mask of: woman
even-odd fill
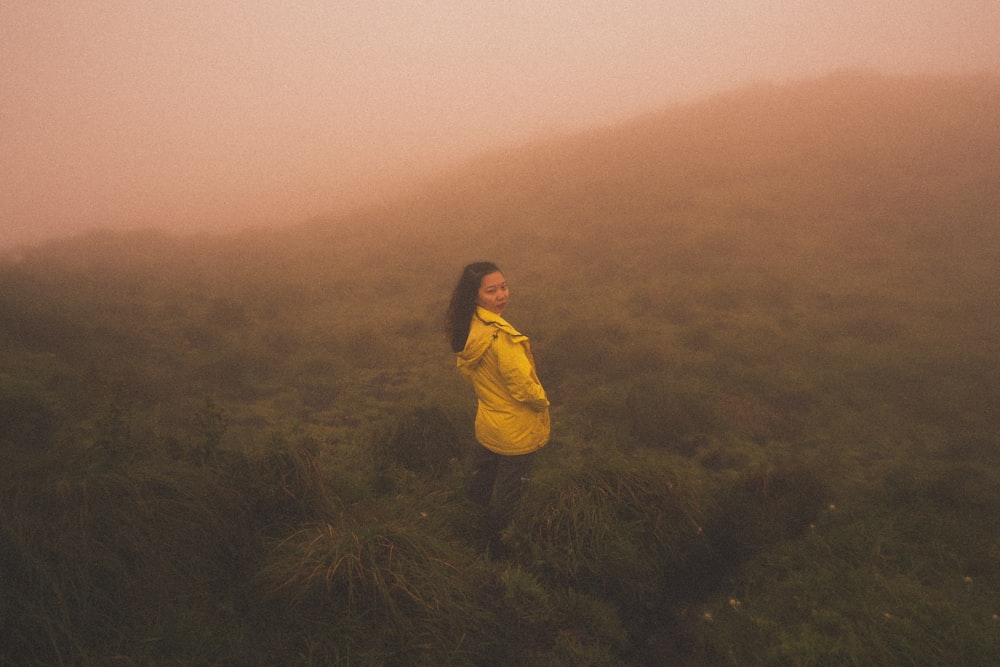
[[[468,489],[473,500],[489,508],[490,549],[491,555],[498,555],[502,547],[500,532],[509,522],[532,466],[535,453],[548,442],[550,432],[549,401],[537,376],[528,338],[513,328],[501,315],[509,302],[510,292],[503,274],[494,263],[478,262],[465,267],[452,295],[447,315],[446,328],[452,350],[456,354],[458,370],[471,382],[478,400],[474,431],[479,445],[473,458],[474,470]]]

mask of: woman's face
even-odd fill
[[[476,304],[481,307],[498,315],[502,313],[508,303],[509,295],[509,290],[503,274],[498,271],[486,275],[482,278],[476,300]]]

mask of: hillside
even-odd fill
[[[1000,577],[996,569],[1000,475],[1000,216],[1000,78],[891,77],[851,72],[779,86],[762,85],[651,113],[622,125],[491,153],[435,177],[416,192],[348,217],[236,234],[175,237],[156,232],[99,232],[25,249],[0,264],[0,552],[5,590],[0,601],[0,664],[495,664],[559,665],[760,664],[990,664],[999,652]],[[475,407],[442,337],[443,310],[461,266],[478,258],[498,261],[512,285],[511,321],[531,336],[542,380],[553,401],[554,435],[507,539],[510,559],[489,561],[462,491]]]
[[[476,229],[474,221],[501,222],[513,231],[620,232],[623,223],[644,233],[707,223],[768,223],[788,231],[830,223],[846,225],[868,216],[868,222],[910,222],[905,227],[939,226],[943,206],[973,206],[959,223],[967,228],[996,204],[998,90],[996,79],[892,79],[871,75],[847,73],[785,87],[760,87],[737,91],[635,120],[629,124],[486,157],[463,168],[454,178],[442,180],[409,214],[394,212],[401,221],[413,220],[413,228]]]

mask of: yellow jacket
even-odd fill
[[[537,376],[528,338],[517,331],[500,316],[480,307],[473,316],[469,335],[465,347],[457,356],[457,368],[473,385],[478,401],[475,430],[477,440],[486,448],[503,455],[517,455],[530,453],[543,447],[548,441],[550,432],[549,401]]]

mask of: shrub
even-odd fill
[[[160,467],[145,463],[100,470],[88,467],[83,460],[46,468],[44,479],[28,474],[24,481],[6,485],[0,505],[0,540],[5,591],[0,604],[0,628],[5,636],[0,655],[1,664],[80,664],[108,662],[111,656],[151,651],[148,629],[156,624],[160,609],[172,606],[190,610],[215,608],[240,576],[239,558],[244,543],[236,498],[219,487],[205,469]]]
[[[626,400],[626,414],[627,426],[636,441],[647,446],[662,447],[687,455],[693,454],[698,445],[703,444],[707,435],[717,428],[717,417],[713,398],[702,392],[688,390],[677,386],[664,377],[653,376],[636,379],[629,388]]]
[[[802,466],[776,464],[764,462],[749,466],[732,482],[721,485],[712,513],[713,518],[707,530],[716,554],[726,564],[733,565],[761,550],[785,540],[794,538],[813,522],[827,500],[827,492],[825,486],[815,472]]]
[[[966,545],[980,543],[984,555],[994,537],[958,517],[941,522],[920,506],[910,509],[866,505],[863,500],[852,507],[826,510],[805,534],[763,550],[734,575],[732,588],[722,598],[703,606],[694,623],[697,647],[691,665],[803,665],[807,664],[904,665],[992,664],[1000,651],[1000,637],[997,633],[995,582],[966,574],[963,555],[956,554],[957,537]]]
[[[463,450],[455,427],[442,409],[436,406],[422,406],[407,410],[400,416],[390,434],[377,445],[388,462],[397,463],[408,470],[424,474],[433,479],[437,479],[448,466],[450,461],[461,456]]]
[[[29,450],[47,447],[51,444],[57,431],[58,415],[53,399],[39,386],[0,373],[0,443],[15,445],[16,449]]]
[[[232,484],[244,494],[258,524],[262,526],[272,525],[280,528],[289,523],[325,518],[334,514],[340,506],[340,500],[330,483],[330,476],[321,459],[322,450],[319,442],[307,436],[274,434],[268,449],[262,457],[247,462],[236,459],[223,469],[230,475]]]
[[[306,524],[274,544],[255,580],[274,620],[269,637],[278,644],[265,649],[265,654],[282,661],[296,644],[309,643],[313,662],[329,665],[351,655],[362,664],[476,664],[477,655],[489,655],[494,642],[496,618],[478,602],[492,577],[464,554],[417,527],[393,521],[381,521],[369,516],[357,522],[346,516],[330,522]],[[310,619],[310,625],[299,626],[300,619]]]
[[[571,589],[558,592],[546,586],[538,577],[519,567],[509,567],[502,573],[504,621],[510,635],[518,638],[520,648],[517,664],[544,665],[621,665],[620,656],[628,644],[620,613],[614,605],[598,597],[587,595]]]
[[[673,596],[672,586],[681,585],[696,557],[704,554],[706,546],[702,538],[703,507],[697,487],[680,476],[675,468],[648,460],[622,461],[611,456],[576,472],[535,476],[508,535],[515,558],[552,585],[569,588],[616,603],[623,612],[662,604],[664,598]]]

